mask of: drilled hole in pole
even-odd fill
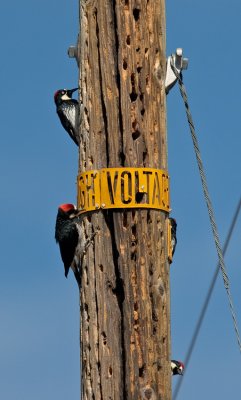
[[[143,201],[145,194],[146,193],[137,192],[135,198],[137,204],[141,204]]]
[[[127,228],[128,227],[127,212],[123,212],[123,228]]]
[[[138,96],[137,93],[136,93],[132,91],[130,94],[130,98],[131,102],[137,101],[136,100]]]
[[[133,140],[137,140],[140,136],[141,134],[139,130],[137,128],[133,133],[132,131],[132,136]]]
[[[135,21],[138,21],[140,16],[140,9],[134,8],[133,10],[133,14]]]
[[[107,337],[105,332],[103,331],[101,334],[104,346],[105,345],[107,344]]]
[[[137,229],[137,228],[136,224],[133,224],[131,228],[132,234],[135,238],[136,237]]]
[[[149,388],[145,390],[144,395],[145,395],[144,399],[149,400],[151,400],[155,398],[152,396],[153,394],[153,390],[150,388]]]
[[[144,364],[143,366],[139,368],[139,377],[143,378],[144,376],[146,365]]]
[[[136,100],[138,96],[136,92],[135,85],[135,73],[133,73],[132,72],[131,77],[132,93],[131,91],[130,96],[131,102],[137,101]]]
[[[123,63],[123,69],[126,70],[128,65],[126,60],[124,58]]]

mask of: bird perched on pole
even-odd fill
[[[72,94],[79,89],[75,88],[73,89],[61,89],[57,91],[54,95],[54,99],[56,106],[56,110],[62,124],[62,125],[76,145],[79,146],[80,139],[79,138],[78,130],[80,122],[80,110],[78,101],[76,99],[72,99]]]
[[[80,270],[84,255],[87,249],[92,242],[96,232],[93,233],[87,238],[82,224],[79,216],[79,212],[74,204],[63,204],[58,207],[58,211],[56,220],[55,231],[55,237],[56,241],[59,245],[62,260],[64,264],[65,273],[65,277],[69,276],[68,275],[69,269],[70,267],[73,271],[77,282],[80,288],[81,286],[81,277]]]
[[[169,218],[169,219],[171,226],[171,248],[172,258],[173,256],[174,255],[177,242],[177,238],[176,234],[177,226],[176,220],[173,218]]]
[[[174,360],[171,360],[171,367],[172,375],[183,375],[184,368],[184,364],[182,362]]]
[[[76,248],[78,244],[79,238],[79,233],[77,228],[76,219],[76,215],[78,212],[77,208],[72,204],[63,204],[59,206],[56,220],[55,231],[55,237],[56,241],[59,245],[62,260],[64,264],[65,273],[65,277],[67,278],[70,266],[74,273],[76,279],[80,287],[80,275],[74,260]]]

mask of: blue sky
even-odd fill
[[[79,399],[79,317],[78,292],[72,276],[65,280],[58,249],[54,241],[54,229],[57,205],[63,202],[76,202],[76,180],[78,161],[76,148],[66,135],[57,118],[52,95],[59,87],[75,87],[79,75],[75,62],[67,57],[67,48],[76,42],[78,30],[78,1],[57,0],[36,2],[24,0],[15,4],[5,2],[1,6],[1,84],[2,102],[0,148],[1,200],[2,218],[0,236],[2,244],[0,278],[0,398],[7,400]],[[240,1],[206,0],[202,2],[171,0],[167,2],[167,56],[181,46],[189,60],[189,69],[184,72],[184,78],[197,131],[222,244],[240,195],[241,170],[240,166],[241,128],[240,112],[241,98]],[[184,359],[198,315],[215,268],[217,259],[182,100],[177,87],[168,94],[168,125],[169,171],[171,179],[172,214],[178,221],[178,244],[171,270],[172,352],[174,359]],[[220,398],[240,397],[241,388],[240,372],[240,359],[226,297],[220,276],[208,312],[178,399]],[[241,273],[240,269],[241,249],[240,245],[241,215],[226,258],[236,310],[241,330]],[[180,377],[173,377],[174,384]]]

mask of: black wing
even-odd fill
[[[62,102],[62,104],[61,105],[57,107],[57,113],[63,126],[77,146],[79,146],[79,137],[78,133],[79,117],[79,105],[77,101],[77,100],[72,99],[74,100]]]
[[[65,272],[65,276],[67,277],[69,269],[73,261],[75,255],[75,251],[78,244],[79,235],[77,230],[76,223],[72,220],[67,219],[61,214],[57,216],[55,230],[55,237],[56,241],[59,245],[62,260],[64,264]]]
[[[69,269],[74,259],[75,253],[76,248],[78,244],[78,232],[76,226],[75,226],[71,228],[71,232],[69,232],[68,236],[62,238],[62,239],[59,243],[60,251],[62,260],[64,264],[65,272],[65,276],[67,277]]]

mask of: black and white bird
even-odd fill
[[[171,367],[172,375],[183,375],[184,369],[184,365],[181,361],[171,360]]]
[[[77,228],[76,219],[76,214],[79,212],[73,204],[63,204],[59,206],[56,220],[55,231],[55,237],[56,241],[59,245],[62,260],[64,264],[65,274],[66,279],[70,268],[72,268],[76,279],[80,287],[80,275],[77,267],[74,261],[75,254],[79,239],[79,232]]]
[[[177,242],[177,237],[176,233],[177,229],[177,224],[175,219],[173,218],[169,218],[169,219],[171,226],[171,246],[172,258],[173,256],[174,255]]]
[[[72,98],[73,93],[79,89],[77,87],[73,89],[61,89],[57,91],[54,95],[54,99],[56,106],[56,110],[62,124],[62,125],[76,145],[78,146],[80,141],[78,131],[80,120],[80,111],[79,104],[77,100]]]
[[[56,220],[55,231],[55,237],[56,241],[59,245],[62,260],[64,264],[65,274],[67,278],[70,267],[74,274],[79,287],[81,287],[81,269],[83,258],[86,253],[86,251],[92,242],[96,232],[93,233],[86,237],[86,233],[79,214],[79,210],[77,210],[76,206],[72,204],[63,204],[58,207],[58,211]]]

